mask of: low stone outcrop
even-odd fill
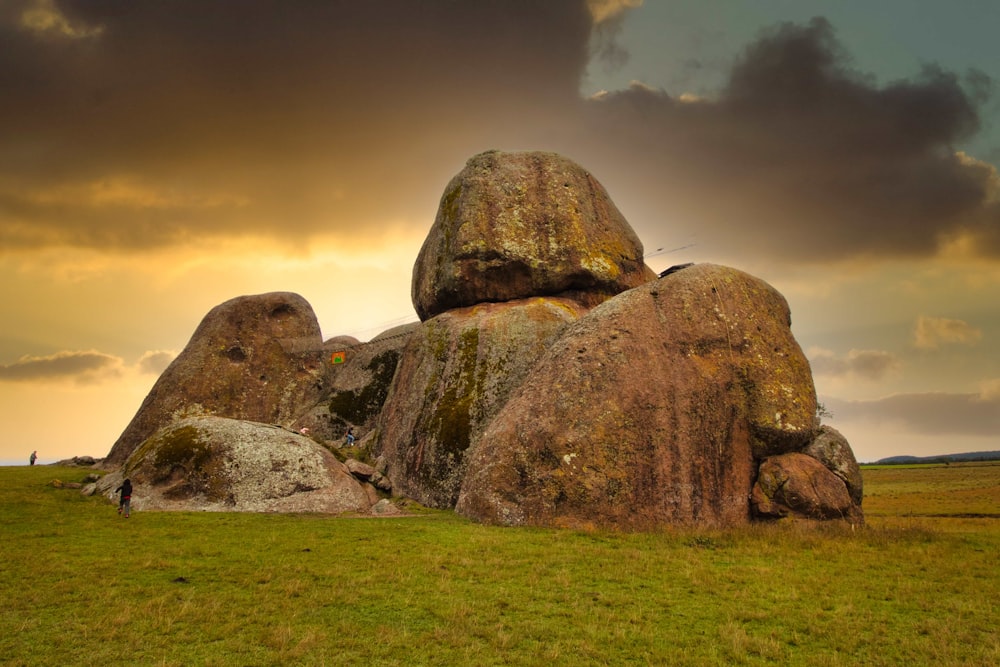
[[[367,512],[372,503],[361,483],[328,451],[310,439],[278,427],[252,422],[214,417],[195,417],[176,421],[147,440],[132,454],[120,470],[98,481],[98,489],[109,496],[126,476],[133,484],[133,505],[136,509],[279,512]]]
[[[738,525],[750,521],[748,499],[761,455],[803,447],[812,437],[817,402],[808,363],[791,333],[788,305],[778,292],[759,279],[731,268],[704,264],[685,269],[610,299],[565,329],[473,445],[456,510],[486,523],[552,525],[597,525],[636,528],[667,524]]]
[[[852,499],[844,481],[815,458],[798,452],[793,452],[768,458],[761,464],[757,480],[752,490],[751,504],[756,515],[763,518],[776,519],[793,517],[816,520],[842,519],[855,523],[863,523],[863,517],[859,506]]]
[[[138,446],[155,432],[180,417],[194,415],[212,415],[288,426],[308,406],[315,404],[324,389],[322,338],[316,317],[310,304],[299,295],[285,292],[237,297],[213,308],[203,319],[185,348],[159,378],[130,423],[115,443],[104,462],[104,467],[112,468],[123,464]]]
[[[415,263],[412,286],[413,304],[422,321],[443,312],[486,302],[500,302],[536,296],[567,296],[590,306],[656,277],[644,263],[642,244],[601,185],[587,170],[555,153],[490,151],[474,156],[446,187],[433,225]]]
[[[414,498],[427,506],[453,508],[465,474],[465,455],[470,443],[501,407],[559,331],[586,311],[573,300],[537,297],[500,304],[485,304],[448,311],[426,322],[411,336],[377,426],[382,464],[395,492]]]
[[[822,425],[815,438],[805,447],[801,451],[819,461],[844,482],[853,503],[860,507],[863,497],[863,481],[861,471],[850,446],[846,438],[837,430],[827,425]]]
[[[55,465],[60,466],[91,467],[98,465],[101,461],[101,459],[96,459],[93,457],[84,455],[86,456],[74,456],[68,459],[58,461]]]

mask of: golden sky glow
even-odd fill
[[[1000,10],[987,3],[954,11],[887,0],[878,15],[861,3],[658,3],[628,0],[299,2],[291,0],[89,2],[85,0],[6,0],[0,8],[0,278],[5,316],[0,324],[0,463],[20,463],[35,448],[44,462],[77,454],[105,455],[170,357],[182,349],[200,320],[214,305],[243,294],[293,290],[312,303],[326,338],[348,333],[364,340],[415,316],[408,297],[412,267],[445,185],[470,156],[487,149],[557,151],[582,164],[600,180],[645,244],[655,271],[686,260],[734,265],[770,281],[789,298],[795,334],[812,361],[820,396],[861,459],[1000,448],[1000,308],[1000,101],[1000,50],[987,26],[1000,24]]]

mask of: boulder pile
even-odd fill
[[[815,391],[808,362],[791,333],[789,305],[769,284],[736,269],[699,263],[657,276],[643,263],[643,246],[601,185],[584,168],[554,153],[491,151],[473,157],[446,187],[433,225],[414,265],[411,298],[422,322],[387,332],[365,344],[342,336],[323,343],[311,306],[295,294],[279,293],[233,299],[210,312],[182,353],[164,373],[103,464],[139,480],[136,507],[165,508],[198,503],[203,508],[254,511],[386,512],[389,493],[494,524],[644,529],[667,525],[731,526],[783,518],[863,522],[861,476],[849,445],[840,433],[819,424]],[[363,434],[357,449],[370,463],[342,463],[336,456],[348,426]]]

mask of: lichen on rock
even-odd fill
[[[501,302],[536,296],[572,296],[589,306],[656,277],[643,262],[642,244],[599,182],[579,165],[557,154],[540,152],[509,153],[490,151],[474,156],[445,188],[436,218],[414,265],[412,295],[415,309],[422,320],[449,310],[487,302]]]
[[[214,417],[194,417],[175,422],[156,433],[138,448],[118,472],[101,480],[101,491],[108,492],[125,477],[130,477],[134,488],[133,504],[136,509],[283,512],[366,512],[371,504],[368,495],[346,466],[320,445],[301,435],[273,425]]]

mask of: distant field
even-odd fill
[[[970,463],[864,466],[863,471],[865,489],[864,510],[869,519],[877,517],[908,516],[942,517],[981,516],[1000,519],[1000,461]]]
[[[1000,665],[1000,518],[1000,464],[864,468],[867,527],[767,525],[731,531],[675,530],[644,534],[494,528],[473,524],[449,512],[429,512],[411,518],[357,519],[320,516],[137,512],[126,522],[107,501],[51,486],[51,480],[75,481],[87,471],[46,466],[0,468],[0,665],[228,665]]]

